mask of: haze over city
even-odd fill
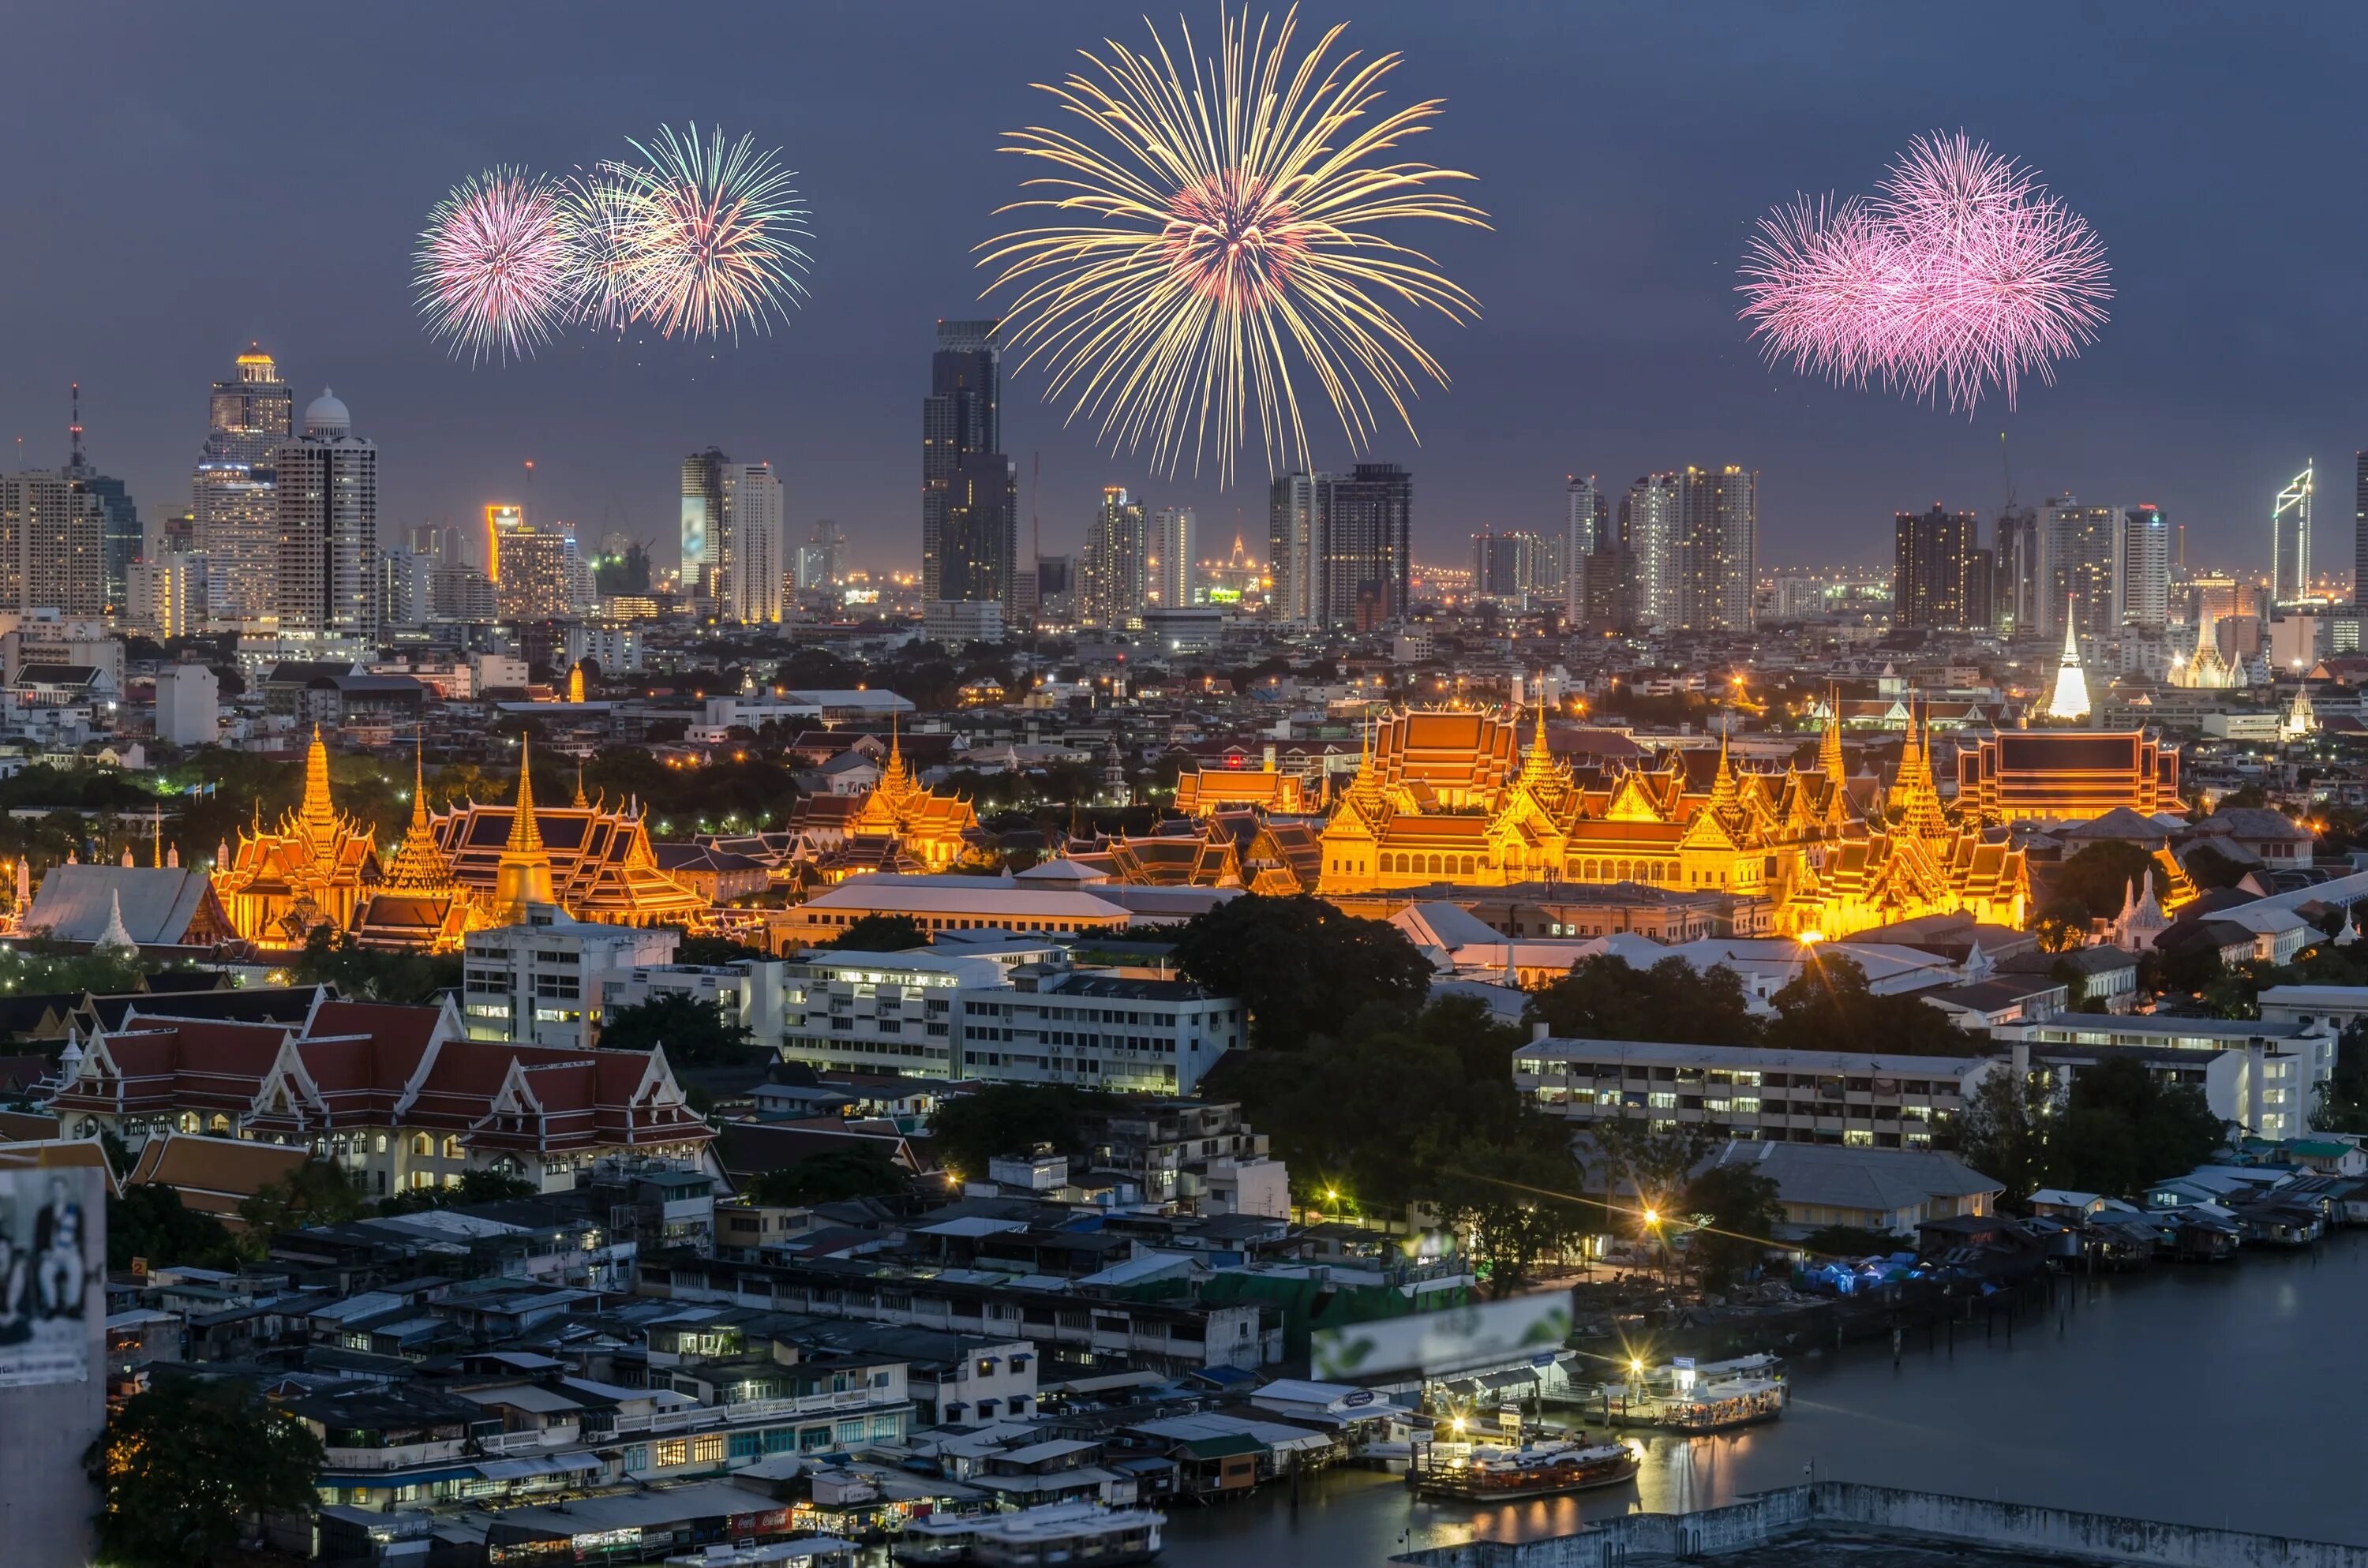
[[[2165,507],[2198,563],[2263,564],[2269,496],[2306,457],[2338,466],[2368,427],[2349,347],[2363,324],[2355,275],[2368,219],[2338,199],[2317,151],[2350,143],[2348,62],[2368,45],[2368,21],[2349,8],[1986,7],[1978,13],[1530,6],[1465,11],[1378,3],[1349,17],[1348,48],[1406,51],[1388,101],[1447,100],[1417,155],[1471,171],[1492,228],[1414,235],[1484,307],[1474,326],[1419,324],[1454,384],[1422,387],[1415,442],[1385,425],[1369,454],[1415,471],[1417,555],[1454,562],[1471,531],[1553,525],[1565,472],[1597,472],[1610,487],[1648,470],[1733,461],[1761,470],[1761,560],[1880,561],[1894,511],[1941,503],[1991,512],[2004,497],[1998,432],[2009,430],[2019,492]],[[385,453],[381,514],[389,525],[471,516],[488,500],[524,498],[527,458],[541,517],[671,543],[676,465],[711,442],[780,467],[792,537],[824,516],[848,527],[855,564],[910,570],[920,553],[911,441],[935,317],[991,314],[972,255],[1023,174],[998,133],[1048,119],[1039,92],[1104,36],[1140,44],[1143,22],[1126,6],[728,7],[704,14],[696,48],[669,40],[646,6],[348,7],[239,30],[188,10],[104,4],[40,9],[17,18],[19,59],[106,59],[103,113],[75,72],[29,72],[0,111],[12,144],[54,151],[15,170],[11,204],[23,229],[58,239],[11,250],[0,442],[21,437],[27,463],[63,461],[67,381],[83,382],[93,457],[153,513],[181,503],[202,430],[199,399],[235,350],[259,339],[306,398],[333,386]],[[1973,419],[1763,366],[1736,316],[1735,271],[1752,222],[1796,193],[1864,190],[1910,134],[1959,128],[2006,147],[2090,222],[2114,263],[2112,322],[2052,389],[2029,380],[2016,413],[1994,399]],[[418,330],[407,284],[413,242],[427,210],[456,179],[501,161],[562,171],[624,152],[624,137],[687,120],[751,131],[795,170],[813,213],[811,301],[774,334],[713,347],[575,335],[507,368],[454,363]],[[1237,506],[1258,550],[1265,478],[1257,457],[1235,486],[1154,477],[1144,454],[1109,454],[1042,402],[1043,374],[1010,370],[1004,441],[1022,471],[1042,452],[1045,549],[1073,550],[1102,484],[1198,508],[1204,540],[1224,543]],[[1351,455],[1323,415],[1311,420],[1318,462],[1342,467]]]

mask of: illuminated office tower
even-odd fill
[[[1151,517],[1146,565],[1148,602],[1163,608],[1188,607],[1195,602],[1194,592],[1197,577],[1197,528],[1193,509],[1169,507],[1157,510]]]
[[[1010,469],[1002,450],[999,415],[999,354],[992,340],[996,320],[939,320],[936,324],[937,347],[931,360],[931,384],[923,407],[922,598],[926,602],[1006,597],[1017,551],[980,562],[959,555],[962,550],[983,548],[992,556],[1001,540],[1001,519],[993,514],[993,500]],[[951,518],[958,475],[971,512]],[[998,580],[996,594],[975,591],[981,580]],[[961,593],[946,580],[951,574],[973,587]],[[959,540],[946,536],[950,522],[962,531]]]
[[[2162,508],[2146,504],[2123,511],[2116,584],[2116,623],[2159,631],[2168,624],[2170,584],[2170,531]]]
[[[681,463],[679,528],[680,568],[679,580],[684,596],[696,599],[712,597],[712,569],[718,562],[723,527],[723,472],[729,461],[723,450],[712,447],[685,458]]]
[[[192,483],[190,543],[202,564],[203,599],[210,623],[224,625],[257,621],[276,614],[279,539],[275,468],[278,452],[292,437],[292,393],[271,357],[254,346],[236,358],[234,377],[211,383],[207,436]]]
[[[377,540],[378,451],[373,443],[354,436],[347,405],[326,391],[305,409],[302,437],[280,445],[275,456],[279,537],[277,607],[283,634],[376,642],[381,597]]]
[[[273,455],[293,435],[291,386],[279,375],[272,357],[252,343],[248,351],[236,357],[234,379],[212,382],[209,409],[209,432],[214,458],[245,463],[268,472]]]
[[[501,561],[505,540],[529,526],[524,507],[514,504],[497,503],[485,506],[483,510],[483,529],[479,543],[482,570],[489,581],[498,582],[501,574]]]
[[[781,620],[783,485],[768,463],[727,463],[723,472],[723,558],[719,563],[719,619],[744,624],[777,624]]]
[[[2272,566],[2271,586],[2272,606],[2296,605],[2311,596],[2312,522],[2315,485],[2315,463],[2307,464],[2280,490],[2273,502],[2271,523]]]
[[[563,528],[538,528],[529,525],[507,532],[503,538],[502,575],[494,585],[495,603],[503,621],[522,622],[568,619],[579,612],[578,562],[574,536]]]

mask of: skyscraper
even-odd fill
[[[1124,487],[1107,486],[1089,523],[1077,570],[1078,617],[1081,624],[1107,629],[1121,629],[1142,612],[1146,590],[1145,507],[1132,499]]]
[[[2118,597],[2124,509],[2109,506],[2082,506],[2069,494],[2050,498],[2042,506],[2040,528],[2042,572],[2046,592],[2040,607],[2044,619],[2038,630],[2052,639],[2066,629],[2065,617],[2069,615],[2072,630],[2091,636],[2110,635],[2119,625],[2120,600]]]
[[[1998,630],[2011,636],[2032,635],[2044,630],[2048,620],[2043,607],[2048,594],[2043,569],[2038,510],[2031,506],[2009,505],[1998,513],[1994,532],[1993,620]]]
[[[730,460],[720,449],[712,447],[684,458],[680,476],[679,540],[681,563],[679,582],[686,597],[712,599],[714,569],[719,561],[725,524],[723,515],[723,471]]]
[[[1280,624],[1309,631],[1324,622],[1320,563],[1331,507],[1335,475],[1295,472],[1272,480],[1269,492],[1269,574],[1272,586],[1269,598],[1270,619]]]
[[[1197,572],[1197,526],[1192,508],[1161,508],[1152,515],[1147,551],[1147,600],[1161,608],[1187,607],[1193,603]]]
[[[1016,473],[1010,460],[999,452],[961,453],[939,487],[929,494],[936,498],[939,548],[936,589],[924,602],[970,601],[1000,603],[1013,620],[1019,619],[1015,585],[1019,567]]]
[[[1412,483],[1410,472],[1395,463],[1358,463],[1350,474],[1335,479],[1321,561],[1324,586],[1324,612],[1328,624],[1350,624],[1362,631],[1405,618],[1410,601]]]
[[[302,437],[282,444],[275,454],[278,540],[277,608],[283,633],[376,642],[381,594],[378,579],[377,503],[378,452],[373,443],[353,436],[348,408],[326,390],[305,409]]]
[[[2169,592],[2169,529],[2161,507],[2143,505],[2123,512],[2116,585],[2116,623],[2159,631],[2168,624]]]
[[[2272,607],[2300,603],[2311,594],[2313,508],[2315,486],[2315,463],[2309,463],[2280,490],[2273,503],[2271,524],[2272,565],[2271,587]]]
[[[950,549],[945,534],[956,476],[963,459],[1002,453],[999,416],[999,355],[991,339],[998,323],[993,320],[941,321],[937,322],[937,348],[931,359],[931,386],[923,408],[922,597],[926,602],[964,597],[945,591],[945,579]],[[983,486],[992,490],[995,474],[983,464],[967,476],[966,487],[974,500]],[[1006,592],[1016,552],[1003,557],[999,597]],[[979,538],[978,518],[967,519],[966,539]],[[961,574],[967,581],[977,582],[979,574],[965,570]]]
[[[494,586],[498,616],[507,623],[568,619],[578,612],[576,547],[573,536],[564,529],[523,526],[506,532],[502,540],[501,575]]]
[[[1638,623],[1646,626],[1674,626],[1679,623],[1679,570],[1677,561],[1679,476],[1671,472],[1645,475],[1634,482],[1621,509],[1621,531],[1627,556],[1629,583],[1626,596]]]
[[[100,500],[62,470],[30,471],[0,478],[0,610],[25,611],[48,608],[74,617],[96,617],[104,611],[103,567],[105,511]]]
[[[253,344],[236,358],[234,378],[211,383],[208,433],[192,483],[192,543],[202,563],[204,585],[201,596],[210,620],[220,623],[259,619],[275,612],[279,532],[274,466],[279,449],[292,437],[292,392],[270,357]]]
[[[1894,625],[1902,628],[1971,630],[1986,624],[1989,597],[1987,577],[1987,560],[1977,546],[1978,515],[1969,511],[1950,512],[1937,503],[1925,514],[1895,514]]]
[[[1715,469],[1687,467],[1679,481],[1677,560],[1679,623],[1699,630],[1748,631],[1753,623],[1753,597],[1756,585],[1757,472],[1728,465]]]
[[[808,542],[800,547],[797,564],[797,585],[801,591],[825,589],[837,585],[842,577],[845,538],[835,519],[817,519],[811,530]]]
[[[79,410],[79,383],[73,384],[71,393],[69,459],[65,472],[67,479],[97,499],[102,513],[103,593],[106,608],[121,612],[125,608],[128,566],[141,552],[143,541],[142,528],[135,506],[123,481],[102,473],[87,460],[83,443],[85,430]]]
[[[727,463],[723,470],[723,537],[728,546],[720,565],[718,618],[741,624],[779,624],[782,619],[781,590],[782,578],[783,486],[768,463]]]
[[[1571,475],[1566,478],[1565,508],[1561,562],[1565,576],[1564,594],[1567,617],[1575,623],[1585,618],[1585,574],[1587,560],[1595,554],[1602,542],[1607,511],[1606,499],[1594,475]]]
[[[1474,534],[1471,542],[1474,593],[1478,597],[1527,608],[1550,590],[1556,603],[1565,602],[1567,588],[1561,571],[1562,554],[1558,542],[1524,530]]]

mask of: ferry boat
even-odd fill
[[[818,1535],[760,1545],[753,1541],[712,1544],[698,1551],[669,1556],[665,1560],[670,1568],[783,1568],[791,1563],[814,1564],[817,1568],[848,1568],[860,1550],[855,1542],[840,1538]]]
[[[1408,1471],[1409,1485],[1417,1494],[1480,1502],[1508,1501],[1622,1484],[1634,1480],[1641,1465],[1640,1452],[1634,1445],[1622,1441],[1588,1443],[1582,1436],[1576,1441],[1540,1440],[1517,1448],[1474,1444],[1467,1451],[1418,1454]]]
[[[1701,1385],[1690,1393],[1665,1402],[1662,1406],[1662,1424],[1670,1430],[1690,1434],[1715,1433],[1780,1419],[1786,1399],[1787,1384],[1778,1380],[1748,1378]]]
[[[1094,1502],[1050,1504],[1008,1513],[910,1520],[890,1555],[899,1562],[926,1568],[947,1564],[969,1564],[983,1568],[1116,1568],[1150,1562],[1162,1550],[1163,1514],[1144,1509],[1110,1509]]]

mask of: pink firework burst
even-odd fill
[[[1888,172],[1873,199],[1795,204],[1761,220],[1742,267],[1746,318],[1770,358],[1860,387],[1870,381],[1971,413],[1993,387],[2013,406],[2021,377],[2032,373],[2052,385],[2055,363],[2095,340],[2111,294],[2103,246],[2085,222],[2049,194],[2036,176],[1962,134],[1918,137]]]
[[[547,341],[566,316],[575,271],[575,252],[561,190],[541,177],[513,167],[495,167],[456,187],[431,212],[416,254],[415,289],[417,303],[434,337],[448,343],[456,358],[465,349],[472,364],[487,358],[524,357]]]

